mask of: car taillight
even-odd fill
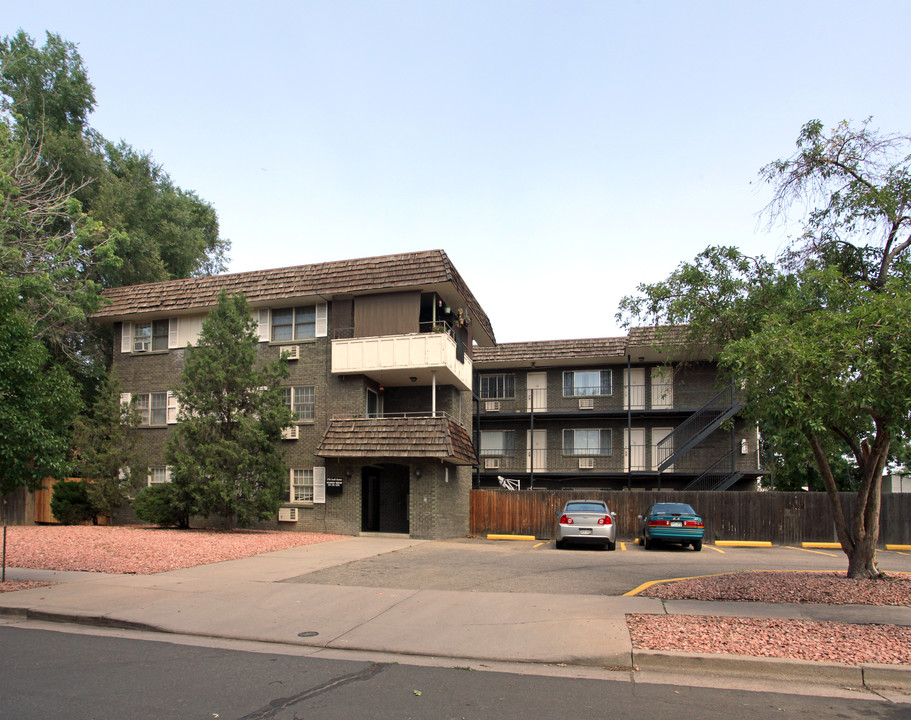
[[[669,521],[665,520],[649,520],[648,525],[650,527],[660,527],[669,525]]]
[[[704,528],[704,522],[701,520],[689,520],[684,522],[684,526],[687,527]]]
[[[561,516],[560,520],[560,524],[573,524],[573,519],[565,514]]]
[[[605,516],[601,518],[599,518],[598,523],[600,525],[611,525],[612,523],[610,516]]]

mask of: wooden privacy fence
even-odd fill
[[[837,542],[828,498],[825,493],[773,492],[699,492],[559,491],[511,491],[496,489],[473,489],[471,493],[470,518],[472,535],[501,534],[531,535],[541,539],[553,538],[554,513],[569,499],[603,499],[617,516],[618,538],[632,541],[638,534],[637,515],[643,514],[653,502],[679,502],[691,504],[706,522],[706,542],[719,540],[764,541],[785,545],[806,542]],[[911,544],[911,494],[883,494],[879,544]],[[842,492],[841,498],[846,515],[854,508],[855,494]]]

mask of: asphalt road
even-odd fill
[[[754,548],[705,546],[701,552],[669,546],[647,551],[634,544],[626,543],[613,552],[584,547],[556,550],[552,542],[467,540],[427,542],[398,551],[292,578],[288,582],[388,588],[527,593],[534,592],[604,595],[622,595],[649,581],[753,570],[829,570],[843,572],[847,570],[847,557],[839,550],[812,550],[786,547]],[[911,573],[911,553],[882,551],[877,554],[880,570]]]
[[[0,720],[51,720],[57,718],[103,720],[145,719],[260,720],[371,718],[538,720],[577,718],[624,718],[632,720],[672,717],[678,720],[763,720],[770,718],[813,720],[906,720],[911,714],[911,705],[869,698],[825,697],[673,685],[651,685],[623,680],[565,678],[348,660],[324,660],[270,652],[255,652],[0,626]]]

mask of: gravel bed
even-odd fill
[[[682,580],[654,585],[638,594],[668,600],[685,600],[744,601],[775,603],[800,603],[890,605],[898,606],[911,605],[911,575],[891,574],[880,580],[855,580],[845,577],[844,573],[830,572],[746,572]]]
[[[627,615],[627,623],[634,648],[641,649],[764,657],[831,662],[852,665],[872,663],[911,665],[911,628],[892,625],[858,625],[835,622],[820,622],[758,618],[671,615]]]
[[[341,539],[345,536],[313,533],[237,530],[228,532],[213,530],[179,530],[129,526],[11,526],[7,533],[6,562],[8,567],[52,570],[131,574],[150,574],[211,563],[244,558],[272,551]]]
[[[634,648],[641,649],[766,657],[832,662],[852,665],[871,663],[911,665],[911,627],[761,618],[667,615],[627,615],[627,623]],[[774,603],[804,603],[903,606],[911,605],[911,575],[891,574],[880,580],[853,580],[835,572],[748,572],[683,580],[654,585],[639,594],[670,600],[735,601]]]
[[[54,583],[34,581],[8,580],[6,581],[0,582],[0,593],[17,591],[51,585]]]

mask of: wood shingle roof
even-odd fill
[[[92,316],[97,320],[111,320],[153,313],[163,315],[213,307],[222,288],[233,294],[242,291],[252,306],[261,306],[276,302],[316,296],[329,297],[338,294],[353,294],[426,287],[450,283],[464,301],[470,317],[491,340],[495,342],[489,319],[443,250],[426,251],[321,263],[274,269],[176,280],[108,289],[102,293],[108,304]]]
[[[454,464],[467,465],[476,464],[478,460],[466,429],[447,417],[386,417],[382,418],[338,418],[330,420],[327,430],[315,454],[325,458],[380,458],[391,459],[414,458],[438,458]]]

